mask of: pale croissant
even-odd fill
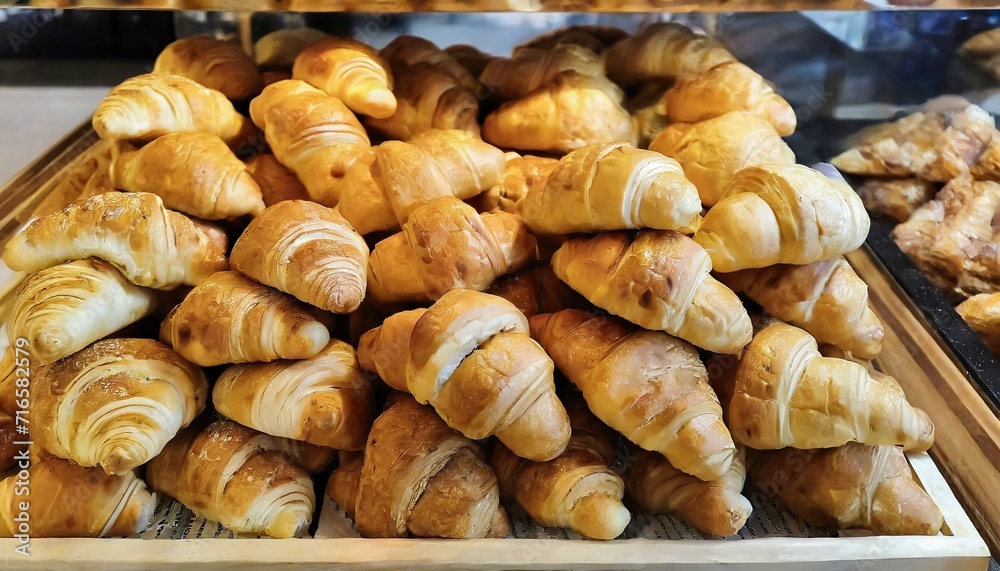
[[[482,87],[477,78],[468,72],[456,59],[427,39],[410,35],[402,35],[389,42],[380,52],[380,56],[394,67],[419,67],[425,64],[430,64],[445,71],[467,89],[478,97],[483,96]]]
[[[524,48],[517,51],[512,58],[495,58],[484,68],[479,80],[502,100],[516,99],[533,91],[564,71],[574,71],[586,76],[595,77],[604,75],[603,63],[595,53],[581,46],[566,44],[547,49]]]
[[[518,204],[518,209],[527,227],[534,233],[555,234],[648,228],[675,230],[689,225],[702,211],[697,188],[689,182],[677,161],[654,152],[634,148],[626,143],[604,143],[585,146],[566,155],[548,176],[545,185],[538,190],[528,193]]]
[[[216,272],[228,269],[224,244],[198,229],[193,222],[181,214],[166,209],[158,196],[148,193],[108,192],[69,206],[60,212],[35,219],[13,236],[4,249],[3,259],[12,270],[33,272],[65,262],[93,257],[101,258],[111,263],[130,281],[138,285],[160,289],[173,289],[182,284],[197,285]]]
[[[479,111],[479,100],[474,92],[440,64],[423,62],[411,65],[395,64],[391,68],[396,79],[395,92],[397,100],[397,106],[394,113],[384,118],[371,118],[366,121],[366,125],[391,139],[408,140],[423,132],[434,129],[450,129],[463,131],[478,137],[480,130],[478,121]]]
[[[552,258],[551,264],[557,276],[597,306],[650,330],[661,330],[684,339],[701,348],[720,353],[736,353],[751,340],[751,321],[737,295],[710,275],[712,262],[707,253],[688,237],[673,231],[644,230],[635,235],[624,232],[608,232],[592,237],[576,237],[563,244]]]
[[[257,156],[246,163],[246,170],[251,176],[260,188],[265,206],[269,206],[285,200],[310,200],[309,194],[293,172],[279,162],[274,155],[267,154]]]
[[[161,52],[154,63],[153,73],[183,76],[204,86],[218,91],[231,100],[244,100],[256,95],[265,87],[260,72],[252,59],[235,43],[218,39],[206,34],[183,37],[167,45]]]
[[[675,23],[659,23],[647,27],[630,37],[618,42],[609,48],[605,55],[605,66],[610,78],[619,84],[630,85],[654,79],[673,79],[703,73],[722,63],[735,60],[734,56],[719,42],[712,38],[694,33],[686,27]]]
[[[451,196],[443,196],[432,200],[414,210],[400,232],[378,243],[372,251],[369,267],[368,290],[375,300],[385,303],[435,300],[452,289],[470,289],[482,291],[489,287],[498,276],[515,271],[535,257],[536,242],[516,215],[503,212],[479,214],[470,206]]]
[[[378,118],[390,117],[395,111],[397,103],[392,91],[393,81],[387,65],[370,46],[351,38],[341,37],[333,37],[321,39],[302,50],[296,58],[292,70],[292,77],[306,82],[341,100],[354,112]]]

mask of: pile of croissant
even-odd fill
[[[784,99],[715,40],[674,24],[656,24],[630,36],[614,28],[580,27],[555,30],[498,59],[463,45],[442,50],[423,38],[401,37],[382,49],[312,31],[278,32],[257,42],[256,62],[231,45],[202,35],[166,47],[153,72],[122,82],[99,106],[92,121],[111,155],[64,208],[37,212],[2,251],[9,268],[30,273],[16,294],[8,334],[30,346],[33,535],[106,536],[135,534],[150,525],[157,493],[235,531],[290,538],[307,532],[317,510],[314,479],[330,477],[325,489],[366,537],[500,538],[512,533],[508,509],[518,504],[538,525],[569,528],[590,539],[621,536],[634,512],[678,516],[708,535],[734,535],[751,514],[746,479],[813,525],[896,534],[937,534],[943,516],[911,474],[903,452],[929,449],[935,430],[927,415],[909,404],[898,383],[867,365],[880,351],[884,328],[867,304],[867,288],[842,256],[862,244],[870,225],[861,200],[842,180],[798,164],[781,137],[795,130],[795,114]],[[11,478],[0,485],[0,531],[11,532],[19,498]],[[15,355],[9,351],[0,409],[17,415]],[[771,315],[751,319],[744,298]],[[249,118],[235,110],[249,100]]]

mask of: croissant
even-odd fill
[[[164,135],[138,150],[122,153],[112,163],[110,172],[111,180],[115,187],[134,192],[148,192],[159,195],[166,207],[208,220],[240,217],[247,214],[258,215],[265,208],[260,187],[246,171],[246,167],[219,138],[209,134],[180,132]]]
[[[563,44],[549,49],[523,48],[516,51],[511,58],[495,58],[484,68],[479,80],[502,100],[516,99],[524,96],[540,87],[564,71],[574,71],[585,76],[596,77],[605,75],[603,64],[596,54],[587,48],[570,44]]]
[[[251,280],[236,272],[228,271],[216,273],[194,289],[167,316],[160,327],[160,339],[171,346],[188,360],[205,367],[233,363],[266,362],[278,359],[305,359],[317,355],[330,340],[329,330],[316,311],[290,296]]]
[[[980,337],[993,354],[1000,355],[1000,294],[993,293],[991,294],[980,294],[973,296],[959,304],[956,309],[962,318]]]
[[[332,37],[318,40],[302,50],[296,57],[292,71],[293,78],[304,81],[341,100],[354,112],[378,118],[390,117],[395,112],[397,103],[392,91],[392,80],[387,64],[383,63],[376,50],[361,42],[347,37]]]
[[[485,292],[505,299],[513,304],[528,318],[541,313],[550,313],[572,308],[585,308],[589,305],[586,300],[558,278],[549,265],[530,265],[513,274],[499,278]]]
[[[16,433],[17,429],[15,418],[0,410],[0,471],[5,471],[15,465],[15,460],[17,452],[14,442],[20,440]],[[0,520],[4,519],[0,514]]]
[[[514,54],[523,49],[550,49],[566,45],[574,45],[584,47],[597,54],[604,52],[608,47],[629,36],[627,32],[616,27],[603,25],[574,25],[555,29],[540,35],[514,48]]]
[[[33,463],[27,470],[28,477],[20,480],[18,475],[11,475],[0,483],[0,537],[30,534],[31,538],[50,537],[118,537],[134,535],[143,531],[152,524],[157,498],[131,470],[119,475],[108,475],[99,468],[86,468],[63,459],[47,458]],[[19,521],[18,517],[26,510],[19,509],[22,504],[30,505],[30,521]]]
[[[963,55],[977,57],[987,57],[995,55],[1000,51],[1000,29],[993,28],[976,34],[971,37],[962,44],[960,51]]]
[[[106,172],[96,172],[88,179],[81,192],[73,202],[77,203],[82,202],[91,197],[110,192],[119,191],[112,182],[110,175],[110,171]]]
[[[751,502],[741,494],[746,476],[743,448],[734,458],[728,469],[721,478],[710,482],[703,481],[677,469],[662,455],[630,446],[629,464],[625,477],[626,495],[638,513],[677,515],[686,520],[697,530],[709,535],[728,536],[735,534],[744,526],[752,511]]]
[[[805,329],[819,342],[835,345],[863,359],[873,359],[879,354],[884,336],[883,326],[868,304],[868,288],[844,258],[837,257],[825,261],[799,266],[779,265],[761,269],[749,269],[729,274],[720,274],[720,280],[734,291],[744,293],[769,313],[781,320]]]
[[[218,522],[233,531],[247,533],[262,533],[275,538],[296,537],[305,532],[311,520],[315,503],[313,483],[307,472],[281,452],[273,437],[266,436],[231,421],[215,421],[207,426],[195,425],[183,431],[169,443],[163,452],[149,463],[146,470],[147,484],[159,493],[175,498],[199,516]]]
[[[665,93],[664,99],[667,114],[672,122],[695,123],[722,116],[733,111],[744,111],[767,121],[781,137],[788,136],[794,132],[797,120],[795,112],[785,99],[778,95],[762,77],[746,65],[733,60],[718,65],[697,76],[679,78],[673,87]]]
[[[130,281],[137,285],[161,289],[172,289],[182,284],[197,285],[214,273],[228,268],[224,245],[199,230],[189,219],[178,213],[166,209],[158,196],[148,193],[130,193],[110,192],[70,205],[60,212],[33,220],[10,239],[3,252],[3,260],[12,270],[33,272],[65,262],[93,257],[101,258],[111,263]]]
[[[640,87],[638,91],[627,99],[622,105],[630,112],[636,125],[638,133],[638,147],[644,149],[648,148],[650,144],[671,122],[667,115],[667,110],[663,100],[666,92],[674,83],[668,80],[659,80],[646,83]]]
[[[284,29],[277,30],[264,35],[255,42],[253,48],[255,62],[261,69],[291,69],[298,55],[306,48],[314,43],[331,36],[325,32],[308,27],[306,28]]]
[[[558,74],[550,81],[521,98],[509,101],[487,116],[482,127],[483,139],[499,147],[521,150],[550,152],[562,155],[589,144],[607,142],[636,142],[637,131],[630,115],[621,105],[623,95],[620,89],[604,77],[588,77],[572,70]]]
[[[474,77],[479,77],[487,65],[496,58],[489,54],[481,51],[477,48],[473,46],[465,44],[459,44],[450,46],[444,49],[445,53],[459,63],[463,67]]]
[[[591,237],[576,237],[563,244],[552,257],[551,264],[556,275],[595,305],[650,330],[662,330],[709,351],[724,353],[736,353],[751,340],[751,322],[737,295],[710,275],[712,263],[706,252],[689,238],[675,231],[644,230],[635,235],[624,232],[610,232]]]
[[[859,248],[868,235],[870,220],[860,198],[844,181],[829,178],[817,171],[800,165],[769,166],[745,168],[735,175],[718,203],[707,213],[693,238],[709,253],[715,271],[731,272],[746,268],[757,268],[780,264],[808,264],[842,255]]]
[[[926,413],[909,405],[901,388],[891,377],[871,373],[863,366],[855,362],[821,356],[815,340],[806,332],[793,326],[778,323],[765,328],[750,343],[735,375],[732,401],[728,413],[728,423],[734,438],[745,445],[761,450],[791,447],[806,449],[836,447],[852,441],[871,445],[890,444],[902,445],[905,449],[922,451],[930,448],[934,439],[934,426]]]
[[[28,220],[57,212],[73,202],[80,200],[84,190],[94,177],[106,176],[112,156],[112,152],[118,141],[102,140],[93,144],[89,149],[85,151],[71,163],[66,173],[47,192],[43,191],[45,196],[34,209],[27,209],[16,218],[20,223]]]
[[[547,178],[559,161],[553,158],[527,155],[522,156],[515,152],[508,152],[504,154],[505,161],[502,180],[489,189],[465,201],[472,205],[478,212],[488,212],[498,210],[517,214],[516,203],[532,189],[541,189],[544,185]]]
[[[393,113],[383,118],[374,117],[366,120],[366,125],[391,139],[408,140],[421,133],[433,129],[451,129],[463,131],[478,137],[479,133],[479,101],[476,94],[451,73],[448,67],[441,64],[423,62],[411,65],[393,64],[392,69],[396,82],[394,92],[397,99],[397,105]]]
[[[217,39],[207,34],[199,34],[178,39],[165,47],[158,56],[154,64],[153,73],[183,76],[211,89],[217,90],[231,100],[242,100],[257,95],[263,89],[264,85],[261,74],[253,60],[244,52],[238,44]]]
[[[157,74],[144,74],[127,80],[111,90],[95,111],[92,122],[96,132],[102,139],[132,139],[150,141],[168,133],[197,131],[216,135],[233,148],[245,141],[255,132],[250,120],[237,112],[230,101],[221,93],[180,76]]]
[[[879,535],[937,535],[943,525],[942,514],[932,499],[914,479],[904,454],[899,447],[888,445],[877,446],[849,443],[841,447],[821,450],[798,450],[790,448],[760,453],[751,468],[751,480],[767,495],[778,498],[787,508],[810,524],[826,528],[865,528]]]
[[[454,58],[427,39],[410,35],[402,35],[395,38],[380,51],[380,56],[393,67],[407,68],[427,64],[439,67],[444,70],[468,90],[478,96],[482,88],[477,78],[471,74]]]
[[[570,153],[561,159],[540,190],[528,193],[517,205],[525,224],[533,233],[560,234],[631,229],[647,227],[669,230],[680,229],[690,224],[702,211],[697,188],[686,179],[680,165],[675,161],[658,153],[634,148],[625,143],[603,143],[585,146]]]
[[[937,184],[915,178],[892,179],[880,178],[869,178],[861,183],[856,189],[869,213],[884,214],[900,222],[904,222],[910,218],[915,210],[932,199],[937,191]]]
[[[737,173],[747,167],[769,165],[795,165],[795,155],[770,124],[763,119],[742,111],[736,111],[695,124],[676,123],[665,128],[650,145],[649,149],[676,159],[683,168],[686,176],[697,187],[703,204],[713,206],[718,202]]]
[[[408,220],[411,212],[425,202],[440,196],[454,196],[460,199],[470,198],[499,183],[503,175],[504,159],[502,151],[464,132],[453,131],[427,131],[407,142],[387,141],[374,149],[348,172],[344,180],[344,191],[338,208],[341,214],[362,234],[399,228]]]
[[[361,472],[364,461],[364,452],[339,452],[338,468],[331,473],[326,489],[328,497],[339,505],[337,506],[350,517],[354,518],[357,501],[357,495]]]
[[[530,321],[532,337],[539,341],[559,369],[582,393],[591,410],[603,422],[643,448],[661,453],[676,467],[703,480],[715,480],[727,473],[735,453],[735,445],[723,421],[719,400],[708,383],[707,373],[696,349],[689,344],[662,333],[639,329],[616,317],[599,317],[584,310],[570,310],[532,317]]]
[[[366,290],[366,279],[369,251],[367,244],[336,211],[308,201],[293,200],[280,202],[268,208],[250,224],[235,244],[231,253],[231,261],[234,269],[256,281],[293,295],[300,300],[322,309],[336,313],[350,313],[359,307]]]
[[[372,387],[358,366],[354,349],[348,344],[334,339],[318,354],[306,360],[231,366],[222,373],[213,389],[212,400],[218,412],[242,424],[269,434],[342,450],[362,450],[374,417],[374,396]]]
[[[510,533],[510,520],[500,504],[496,475],[485,461],[478,445],[449,427],[430,409],[405,396],[391,399],[390,405],[375,422],[368,440],[356,490],[355,516],[357,529],[363,537],[429,537],[464,538],[504,537]]]
[[[524,459],[514,454],[502,443],[497,444],[492,453],[491,462],[500,483],[501,495],[508,501],[516,501],[538,525],[569,528],[588,538],[609,540],[620,536],[631,519],[631,515],[622,503],[625,487],[621,478],[609,467],[615,460],[614,433],[590,414],[585,405],[577,399],[566,403],[572,427],[572,433],[567,450],[553,460],[538,462]]]
[[[735,61],[734,56],[719,42],[712,38],[694,33],[686,27],[675,23],[661,23],[648,26],[634,35],[612,45],[605,54],[605,67],[611,79],[624,86],[655,79],[670,79],[699,75],[722,63]]]
[[[251,102],[250,111],[254,121],[264,132],[267,141],[277,159],[297,176],[313,200],[328,206],[335,206],[338,200],[344,175],[361,155],[369,149],[370,142],[366,133],[354,114],[339,100],[299,80],[285,80],[267,86],[260,95]]]
[[[517,215],[502,212],[479,214],[474,208],[451,196],[442,196],[429,201],[412,212],[402,231],[378,243],[373,249],[368,270],[369,295],[381,303],[431,301],[454,289],[470,289],[482,291],[489,287],[497,277],[517,270],[535,257],[536,243]]]
[[[37,370],[32,389],[33,440],[53,455],[70,459],[84,466],[101,466],[109,474],[123,474],[145,463],[158,454],[172,437],[205,409],[208,385],[203,372],[161,343],[145,339],[110,339],[95,343],[72,356]]]
[[[309,195],[305,188],[295,175],[277,160],[274,155],[258,155],[246,163],[246,170],[251,176],[260,188],[265,206],[269,206],[285,200],[310,200]]]
[[[470,438],[480,439],[495,435],[519,456],[540,461],[554,458],[564,450],[569,438],[570,427],[564,408],[556,396],[552,373],[554,365],[539,345],[529,337],[527,320],[517,308],[502,298],[469,290],[453,290],[444,295],[428,310],[416,310],[398,313],[386,319],[382,326],[361,336],[358,352],[359,363],[363,369],[375,372],[391,387],[409,392],[420,402],[431,404],[448,424]]]
[[[11,307],[8,331],[12,339],[25,338],[31,347],[31,364],[35,366],[47,365],[76,352],[90,344],[152,313],[157,303],[153,291],[131,284],[110,264],[95,257],[47,268],[30,275],[19,285]]]

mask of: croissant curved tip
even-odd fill
[[[274,538],[292,538],[301,536],[305,531],[310,522],[309,517],[298,511],[282,511],[275,519],[264,531],[268,535]]]
[[[283,336],[283,340],[291,346],[286,347],[287,352],[284,352],[283,358],[294,359],[303,359],[310,358],[314,356],[327,346],[330,340],[330,333],[326,326],[317,321],[309,321],[299,326],[294,337],[298,337],[301,344],[291,336]]]
[[[397,107],[397,101],[393,93],[387,89],[373,89],[364,96],[364,108],[361,112],[374,118],[379,119],[386,119],[392,117],[396,111]]]
[[[731,446],[718,451],[707,458],[702,462],[696,466],[689,472],[694,476],[704,481],[716,481],[723,477],[730,469],[735,457],[736,453],[735,447]]]
[[[610,540],[620,536],[632,518],[627,508],[623,505],[620,498],[602,493],[594,493],[579,500],[570,511],[570,528],[589,538]]]

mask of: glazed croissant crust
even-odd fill
[[[183,76],[211,89],[217,90],[231,100],[243,100],[258,94],[265,85],[260,72],[252,59],[235,43],[217,39],[206,33],[182,38],[166,46],[157,58],[153,69],[154,73]]]
[[[502,100],[515,99],[526,95],[543,85],[564,71],[574,71],[584,76],[595,77],[604,75],[603,64],[594,52],[578,45],[564,44],[549,49],[523,48],[516,50],[511,58],[495,58],[485,68],[480,77],[481,82]]]
[[[627,85],[655,79],[671,79],[701,74],[722,63],[736,60],[716,39],[694,33],[685,26],[670,22],[651,25],[610,47],[605,55],[605,66],[610,78],[618,83]]]
[[[394,113],[382,118],[373,117],[366,120],[366,125],[389,138],[407,141],[423,132],[434,130],[459,130],[478,137],[480,130],[478,121],[479,111],[479,100],[475,92],[454,75],[448,66],[440,63],[420,62],[410,65],[395,63],[392,68],[396,81],[394,92],[398,103]]]
[[[344,37],[322,38],[303,49],[296,57],[292,71],[293,78],[304,81],[341,100],[354,112],[375,117],[389,117],[396,111],[397,102],[392,90],[393,80],[387,66],[372,47],[353,39]]]

